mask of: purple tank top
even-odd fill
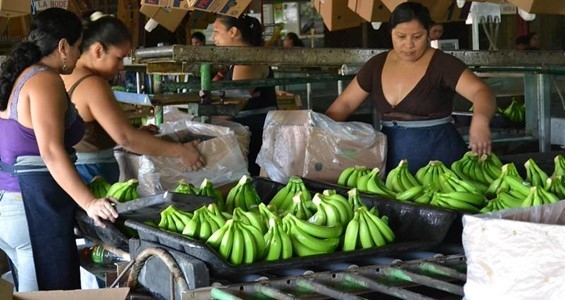
[[[0,119],[0,158],[1,161],[10,165],[14,164],[18,156],[34,155],[39,156],[39,150],[36,138],[33,129],[22,126],[18,121],[17,116],[17,107],[20,91],[27,80],[38,73],[48,69],[43,66],[33,66],[27,71],[14,88],[11,96],[12,100],[8,119]],[[68,99],[69,108],[65,114],[65,125],[64,142],[66,151],[70,154],[74,153],[73,145],[80,141],[84,133],[84,124],[72,102]],[[17,177],[5,172],[0,172],[0,190],[5,190],[11,192],[19,192],[20,190]]]

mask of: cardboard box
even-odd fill
[[[565,15],[565,1],[545,0],[507,0],[507,2],[513,4],[529,13],[550,14],[558,14]]]
[[[148,18],[152,18],[169,31],[174,32],[181,22],[185,16],[190,11],[185,10],[153,6],[141,5],[140,12]]]
[[[348,0],[312,0],[313,4],[316,9],[322,17],[325,25],[329,31],[333,31],[356,27],[360,25],[362,21],[361,17],[355,12],[348,8]]]
[[[173,8],[187,10],[191,9],[190,8],[188,1],[189,0],[141,0],[140,5],[152,6],[156,7]]]
[[[451,0],[381,0],[386,7],[392,12],[400,3],[407,2],[417,2],[422,4],[429,9],[432,20],[437,22],[441,22],[446,21],[446,16],[448,15],[449,9],[453,4],[456,7],[455,3]]]
[[[129,288],[114,288],[92,289],[61,291],[47,291],[25,292],[13,292],[14,288],[12,284],[0,278],[0,299],[5,300],[73,300],[77,299],[86,300],[97,300],[101,299],[110,300],[122,300],[126,299],[129,293]]]
[[[238,17],[243,14],[252,1],[253,0],[236,0],[238,1],[230,0],[188,0],[189,5],[192,9],[206,11],[223,15],[226,15],[234,17]]]
[[[27,15],[31,13],[31,5],[29,1],[9,0],[0,0],[0,17],[13,17],[18,16]]]
[[[480,299],[562,299],[565,294],[565,266],[565,200],[551,204],[531,207],[510,209],[479,215],[464,215],[462,240],[467,260],[467,280],[464,286],[465,298],[469,300]]]
[[[374,130],[371,125],[359,122],[335,122],[325,115],[308,110],[285,111],[280,110],[269,112],[265,123],[263,137],[263,144],[256,162],[262,167],[267,177],[279,182],[287,182],[289,177],[295,175],[330,183],[335,183],[341,173],[345,168],[357,165],[363,165],[369,168],[379,167],[384,170],[386,159],[386,138],[384,134]]]
[[[371,22],[388,22],[390,18],[390,10],[383,4],[381,0],[348,0],[348,8],[355,12],[365,20]]]

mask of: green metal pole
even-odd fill
[[[161,86],[162,78],[160,74],[154,74],[150,77],[152,77],[153,85],[153,89],[152,94],[160,94],[161,92]],[[155,105],[154,110],[155,121],[155,125],[161,125],[163,122],[163,106],[161,105]]]

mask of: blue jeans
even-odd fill
[[[35,271],[35,267],[25,211],[21,194],[19,193],[0,191],[0,248],[7,254],[16,269],[12,269],[12,273],[15,279],[17,278],[17,290],[21,292],[30,291],[34,291],[38,289]]]
[[[80,176],[84,182],[88,184],[94,177],[98,175],[103,177],[105,180],[111,184],[116,182],[119,180],[120,172],[118,162],[114,163],[102,163],[80,164],[76,164],[75,167]]]
[[[398,126],[387,127],[383,126],[381,130],[387,137],[387,154],[386,171],[388,172],[397,166],[402,159],[407,159],[410,172],[414,174],[421,168],[425,166],[432,160],[437,160],[441,161],[449,168],[453,162],[463,157],[464,153],[468,150],[467,146],[460,134],[452,123],[448,123],[434,126],[413,128]]]

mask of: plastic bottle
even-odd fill
[[[99,245],[94,245],[91,250],[92,252],[91,256],[92,260],[94,263],[103,265],[106,264],[110,264],[115,262],[122,261],[123,259],[115,254],[105,249],[103,246]]]

